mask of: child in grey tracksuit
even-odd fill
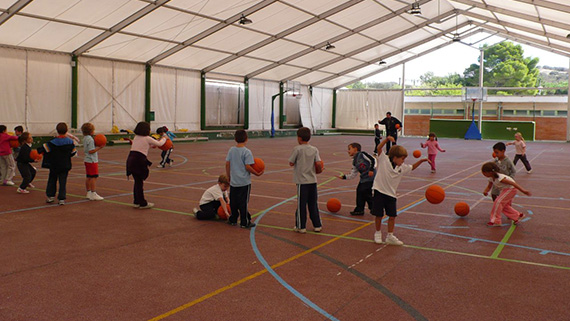
[[[369,210],[372,210],[373,199],[372,194],[372,188],[376,172],[375,171],[375,158],[361,150],[361,145],[357,143],[352,143],[348,145],[348,155],[353,157],[353,167],[351,172],[340,176],[341,179],[352,179],[360,175],[360,181],[356,190],[356,205],[355,210],[349,213],[352,215],[363,215],[365,205],[368,204]]]

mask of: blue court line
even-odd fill
[[[441,228],[456,229],[468,229],[471,227],[467,226],[438,226]]]
[[[277,274],[266,261],[263,256],[260,252],[257,246],[255,237],[255,233],[256,227],[253,227],[250,232],[250,239],[252,246],[254,252],[256,256],[261,263],[274,278],[284,287],[303,302],[313,309],[321,314],[327,318],[327,319],[339,321],[339,320],[318,306],[290,285]],[[297,197],[295,196],[289,198],[270,207],[263,211],[257,218],[255,222],[258,223],[265,214],[269,211]]]

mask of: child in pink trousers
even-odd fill
[[[530,196],[532,194],[523,188],[510,177],[499,172],[500,170],[498,166],[495,162],[488,162],[483,165],[481,169],[484,176],[489,178],[489,182],[483,193],[486,197],[492,186],[494,185],[502,191],[495,200],[491,211],[490,220],[487,224],[489,226],[501,226],[501,213],[504,213],[508,218],[512,220],[516,226],[525,215],[511,207],[512,201],[516,194],[518,189],[523,193]]]
[[[421,143],[421,147],[424,148],[428,147],[428,158],[430,161],[431,169],[431,173],[435,173],[436,169],[435,163],[435,159],[437,155],[438,151],[445,152],[445,150],[440,148],[436,135],[433,132],[429,134],[429,138],[428,139],[425,143]]]

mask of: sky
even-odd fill
[[[479,50],[467,46],[460,43],[455,43],[441,49],[407,63],[405,67],[406,71],[406,84],[413,85],[415,79],[416,85],[420,85],[419,80],[421,75],[432,70],[435,76],[445,76],[452,73],[457,73],[462,74],[465,69],[472,63],[477,63],[480,54]],[[521,44],[523,48],[525,57],[539,57],[539,66],[563,67],[568,68],[570,64],[570,58],[539,49],[527,45]],[[399,83],[402,76],[402,67],[398,66],[389,70],[364,80],[364,82],[395,82]],[[477,48],[485,43],[489,45],[497,43],[505,39],[495,36],[475,45]],[[465,39],[467,43],[471,39]]]

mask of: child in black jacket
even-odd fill
[[[26,189],[28,186],[34,188],[34,187],[31,183],[36,175],[36,169],[30,164],[35,161],[35,160],[30,157],[31,150],[31,146],[33,139],[29,132],[23,132],[19,137],[20,148],[18,155],[16,159],[18,169],[23,179],[22,182],[16,192],[23,194],[31,193]]]

